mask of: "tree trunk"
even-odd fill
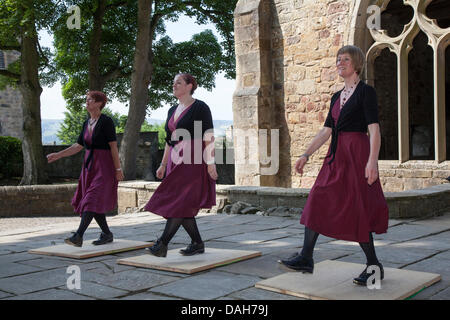
[[[45,169],[45,159],[43,151],[42,142],[40,104],[40,97],[42,90],[39,82],[38,69],[39,58],[37,48],[37,43],[38,39],[34,25],[34,21],[30,21],[32,32],[24,32],[22,37],[21,64],[21,77],[19,85],[19,89],[22,95],[23,123],[23,133],[24,135],[22,143],[24,170],[20,185],[40,184],[47,183],[48,179]]]
[[[92,36],[90,40],[89,47],[89,90],[102,91],[105,84],[102,77],[99,66],[100,53],[102,33],[103,18],[106,10],[106,0],[98,0],[98,5],[97,9],[94,13],[93,18],[94,18]]]
[[[152,0],[143,0],[138,2],[138,27],[132,77],[131,82],[131,95],[128,116],[120,148],[120,157],[124,174],[126,180],[131,180],[136,178],[136,159],[140,129],[145,119],[146,111],[148,100],[148,87],[150,83],[151,75],[151,70],[149,58],[152,43],[151,26]]]

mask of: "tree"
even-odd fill
[[[53,26],[56,52],[54,67],[60,71],[59,75],[63,85],[63,94],[68,103],[69,109],[78,110],[83,103],[87,89],[104,91],[109,98],[116,98],[120,101],[129,103],[129,115],[120,150],[123,168],[127,179],[134,179],[135,157],[139,131],[149,110],[158,108],[164,103],[174,103],[171,93],[171,85],[174,75],[179,72],[190,72],[196,76],[200,85],[210,90],[214,85],[215,74],[223,70],[228,78],[234,78],[233,10],[237,1],[205,0],[186,1],[180,0],[131,0],[125,1],[87,0],[85,1],[65,1],[61,9],[61,17],[70,5],[76,4],[81,8],[82,25],[80,30],[67,30],[60,21]],[[211,32],[207,31],[195,36],[190,41],[174,44],[165,34],[164,20],[176,21],[181,13],[196,18],[198,23],[214,22],[225,41],[220,44]]]
[[[18,88],[22,96],[23,122],[23,136],[22,147],[24,167],[21,185],[46,183],[48,179],[45,170],[45,164],[41,136],[40,97],[42,90],[40,83],[40,75],[48,58],[48,52],[40,47],[37,32],[47,26],[52,16],[54,5],[52,1],[48,0],[37,1],[33,0],[5,0],[0,3],[0,50],[15,50],[21,53],[19,60],[9,66],[7,70],[0,70],[0,82],[2,86],[9,85]]]
[[[127,122],[120,150],[120,156],[124,171],[125,179],[134,179],[136,175],[135,167],[139,129],[144,121],[147,107],[162,100],[173,101],[168,89],[175,74],[182,72],[190,72],[200,79],[199,83],[205,87],[214,83],[215,74],[224,69],[228,77],[234,76],[234,52],[231,37],[233,29],[233,11],[237,1],[198,0],[194,1],[153,1],[147,0],[139,3],[138,18],[138,26],[130,103]],[[224,50],[228,54],[222,55],[222,49],[211,31],[206,31],[193,37],[192,41],[174,45],[167,36],[160,40],[159,45],[153,46],[153,40],[156,34],[157,26],[163,18],[176,20],[178,15],[183,13],[197,18],[197,23],[214,22],[226,40],[224,44]],[[149,10],[149,4],[152,5],[153,11]],[[146,88],[151,84],[150,93]]]
[[[57,137],[61,140],[62,143],[69,145],[76,143],[82,128],[83,123],[88,117],[88,113],[85,108],[77,111],[73,110],[69,112],[65,112],[65,117],[57,133]],[[119,113],[113,113],[107,106],[101,111],[105,114],[111,117],[113,121],[116,126],[117,131],[123,131],[124,124],[126,120],[124,122],[123,116],[121,117]]]

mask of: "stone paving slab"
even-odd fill
[[[60,269],[48,270],[22,275],[4,278],[0,279],[0,290],[18,295],[54,288],[66,285],[68,276],[66,272],[67,268],[62,268]]]
[[[17,263],[2,263],[1,267],[0,268],[0,278],[4,278],[14,276],[26,274],[43,270],[42,268],[38,268],[31,266],[24,265]]]
[[[150,290],[151,292],[164,294],[170,296],[186,299],[203,300],[210,300],[229,295],[234,292],[254,286],[255,283],[261,279],[255,276],[237,275],[224,272],[214,271],[210,271],[210,272],[192,276],[176,282],[161,286],[156,287]]]
[[[273,231],[248,232],[236,235],[228,236],[226,237],[216,238],[216,240],[221,241],[236,242],[242,244],[253,244],[272,240],[276,240],[288,237],[286,233],[280,230]]]
[[[433,225],[435,226],[427,225],[423,225],[416,223],[412,223],[408,224],[404,224],[389,228],[387,233],[379,235],[374,234],[374,240],[381,239],[395,241],[405,241],[412,240],[418,238],[423,237],[430,234],[442,232],[448,230],[448,226],[444,225]]]
[[[89,297],[77,294],[77,290],[71,291],[56,289],[50,289],[32,293],[8,298],[4,300],[94,300],[94,298]]]
[[[435,250],[450,250],[450,231],[445,232],[430,236],[426,236],[418,239],[404,242],[396,244],[397,247],[408,248],[421,248]]]
[[[140,291],[164,284],[172,282],[180,279],[180,277],[177,277],[165,275],[138,270],[129,270],[113,274],[102,274],[98,273],[96,276],[92,276],[89,280],[90,282],[94,282],[105,286],[113,288],[127,291],[132,292],[136,291]]]
[[[76,289],[70,290],[70,292],[97,299],[110,299],[126,295],[130,292],[128,291],[114,288],[95,283],[90,282],[86,281],[81,281],[80,285],[80,289]],[[67,290],[67,287],[61,287],[58,289]]]
[[[398,247],[395,244],[390,246],[384,246],[376,248],[376,253],[378,258],[383,264],[388,263],[403,265],[414,263],[416,261],[424,259],[434,255],[439,252],[434,250],[419,248],[411,248],[411,247],[406,250]],[[366,261],[365,255],[362,250],[361,250],[348,257],[356,259],[359,261]],[[351,262],[351,259],[340,259],[343,261]]]

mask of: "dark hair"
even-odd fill
[[[192,95],[196,89],[198,85],[196,80],[191,74],[187,73],[180,73],[176,75],[179,76],[181,76],[183,79],[187,84],[192,84],[192,88],[190,94]]]
[[[107,97],[106,96],[103,92],[99,91],[88,91],[87,94],[87,96],[89,96],[93,98],[95,102],[102,102],[101,107],[100,105],[100,109],[101,111],[104,107],[107,101]]]

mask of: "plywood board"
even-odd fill
[[[191,274],[202,271],[249,259],[256,257],[261,256],[261,252],[255,251],[237,250],[225,249],[205,248],[205,252],[202,254],[198,254],[191,256],[184,256],[179,253],[179,249],[169,250],[166,258],[158,257],[148,254],[135,257],[126,258],[117,260],[118,264],[124,264],[139,267],[155,269],[180,273]]]
[[[297,272],[290,272],[268,279],[258,282],[255,287],[267,290],[308,299],[321,300],[400,300],[408,298],[425,288],[441,280],[440,274],[420,272],[402,269],[388,268],[384,268],[385,277],[381,282],[381,289],[370,289],[367,287],[354,284],[353,280],[363,271],[366,266],[362,264],[351,263],[338,261],[327,260],[315,265],[313,274]]]
[[[57,245],[36,249],[29,250],[28,253],[73,258],[78,259],[82,259],[128,251],[135,250],[152,246],[154,244],[150,242],[135,241],[120,239],[116,239],[111,243],[96,246],[92,244],[92,241],[97,239],[85,240],[81,248],[66,244]]]

